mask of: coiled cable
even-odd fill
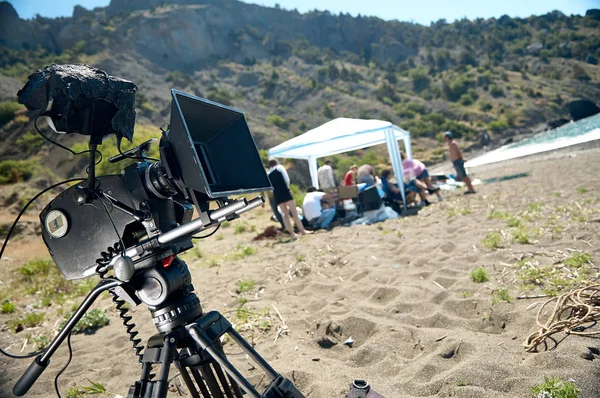
[[[137,337],[139,333],[136,329],[136,324],[132,320],[132,316],[128,314],[129,310],[126,306],[126,301],[119,297],[115,292],[111,290],[112,300],[117,310],[131,342],[136,355],[141,363],[144,347],[141,343],[143,341]],[[95,260],[98,265],[96,271],[99,275],[101,279],[105,279],[108,272],[108,265],[114,256],[122,252],[121,245],[118,241],[113,247],[108,247],[107,250],[100,253],[101,257]]]

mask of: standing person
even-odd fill
[[[319,229],[321,228],[329,230],[331,229],[331,223],[335,217],[336,213],[333,204],[333,197],[329,194],[317,191],[315,187],[309,186],[303,202],[303,209],[304,215],[310,224],[315,229]],[[328,202],[329,208],[323,209],[322,202]]]
[[[356,165],[352,165],[348,171],[345,175],[344,180],[344,186],[349,186],[356,185],[356,176],[358,168]]]
[[[280,223],[282,232],[284,229],[285,231],[285,226],[282,215],[281,214],[278,210],[277,202],[276,201],[274,195],[272,191],[267,191],[266,194],[267,197],[271,208],[274,215],[277,221]]]
[[[448,131],[444,133],[444,140],[448,145],[449,152],[450,158],[456,171],[457,175],[457,180],[462,181],[467,185],[467,191],[463,194],[475,194],[476,192],[473,187],[470,179],[467,175],[464,165],[465,160],[459,147],[455,140],[453,140],[452,132]]]
[[[428,193],[435,193],[437,196],[439,201],[443,200],[443,197],[441,196],[439,188],[435,188],[432,183],[427,169],[426,168],[425,164],[415,159],[407,159],[406,154],[401,150],[401,154],[403,173],[405,178],[409,178],[411,180],[416,178],[418,180],[423,182],[427,187]]]
[[[290,219],[290,213],[291,213],[297,228],[302,235],[306,235],[308,233],[304,228],[302,223],[298,216],[295,203],[289,186],[290,180],[286,170],[282,165],[280,165],[276,159],[269,159],[269,172],[268,176],[272,186],[273,186],[273,194],[276,202],[282,214],[285,227],[293,239],[297,237],[292,227]]]
[[[367,187],[375,185],[376,179],[375,169],[373,166],[366,164],[360,166],[357,170],[357,183],[366,183]]]
[[[331,166],[331,160],[325,160],[324,165],[319,168],[317,172],[318,178],[319,188],[325,191],[329,191],[336,188],[336,186],[333,174],[333,170]]]

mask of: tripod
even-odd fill
[[[215,311],[203,314],[200,302],[196,295],[189,291],[189,285],[185,285],[173,294],[182,298],[175,302],[151,310],[153,321],[160,333],[150,338],[141,360],[142,367],[141,378],[129,389],[128,398],[165,398],[168,388],[170,365],[174,364],[193,398],[242,398],[243,393],[252,398],[304,398],[291,381],[278,374],[232,326],[230,322],[221,314]],[[260,394],[252,384],[233,366],[224,353],[220,338],[226,334],[265,372],[270,382],[264,393]],[[154,364],[160,366],[157,379],[153,380],[152,373]],[[185,264],[176,258],[171,264]],[[167,285],[161,285],[161,289],[166,289]]]
[[[289,380],[280,375],[255,351],[220,313],[212,311],[187,325],[174,330],[170,333],[156,335],[149,339],[142,361],[142,376],[129,390],[128,398],[166,397],[170,365],[175,364],[191,396],[195,398],[234,398],[242,398],[244,393],[253,398],[273,398],[277,397],[300,398],[304,397]],[[249,355],[269,377],[270,382],[265,392],[261,395],[227,359],[219,339],[225,332]],[[160,364],[160,371],[157,380],[151,380],[150,375],[152,365]]]

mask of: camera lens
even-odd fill
[[[161,163],[162,162],[155,162],[147,167],[144,172],[145,176],[144,180],[147,190],[159,199],[166,199],[177,194],[177,191],[173,184],[168,177]]]

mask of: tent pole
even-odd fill
[[[402,167],[402,163],[398,144],[393,127],[385,130],[385,137],[390,157],[398,185],[402,195],[404,208],[406,211],[406,201],[404,183],[404,176]]]
[[[404,143],[405,151],[407,158],[412,160],[413,159],[412,155],[412,151],[410,139],[410,136],[405,136],[403,139]]]
[[[318,181],[318,169],[317,158],[312,156],[307,159],[309,167],[310,177],[311,175],[311,181],[313,186],[318,189],[319,188]]]

